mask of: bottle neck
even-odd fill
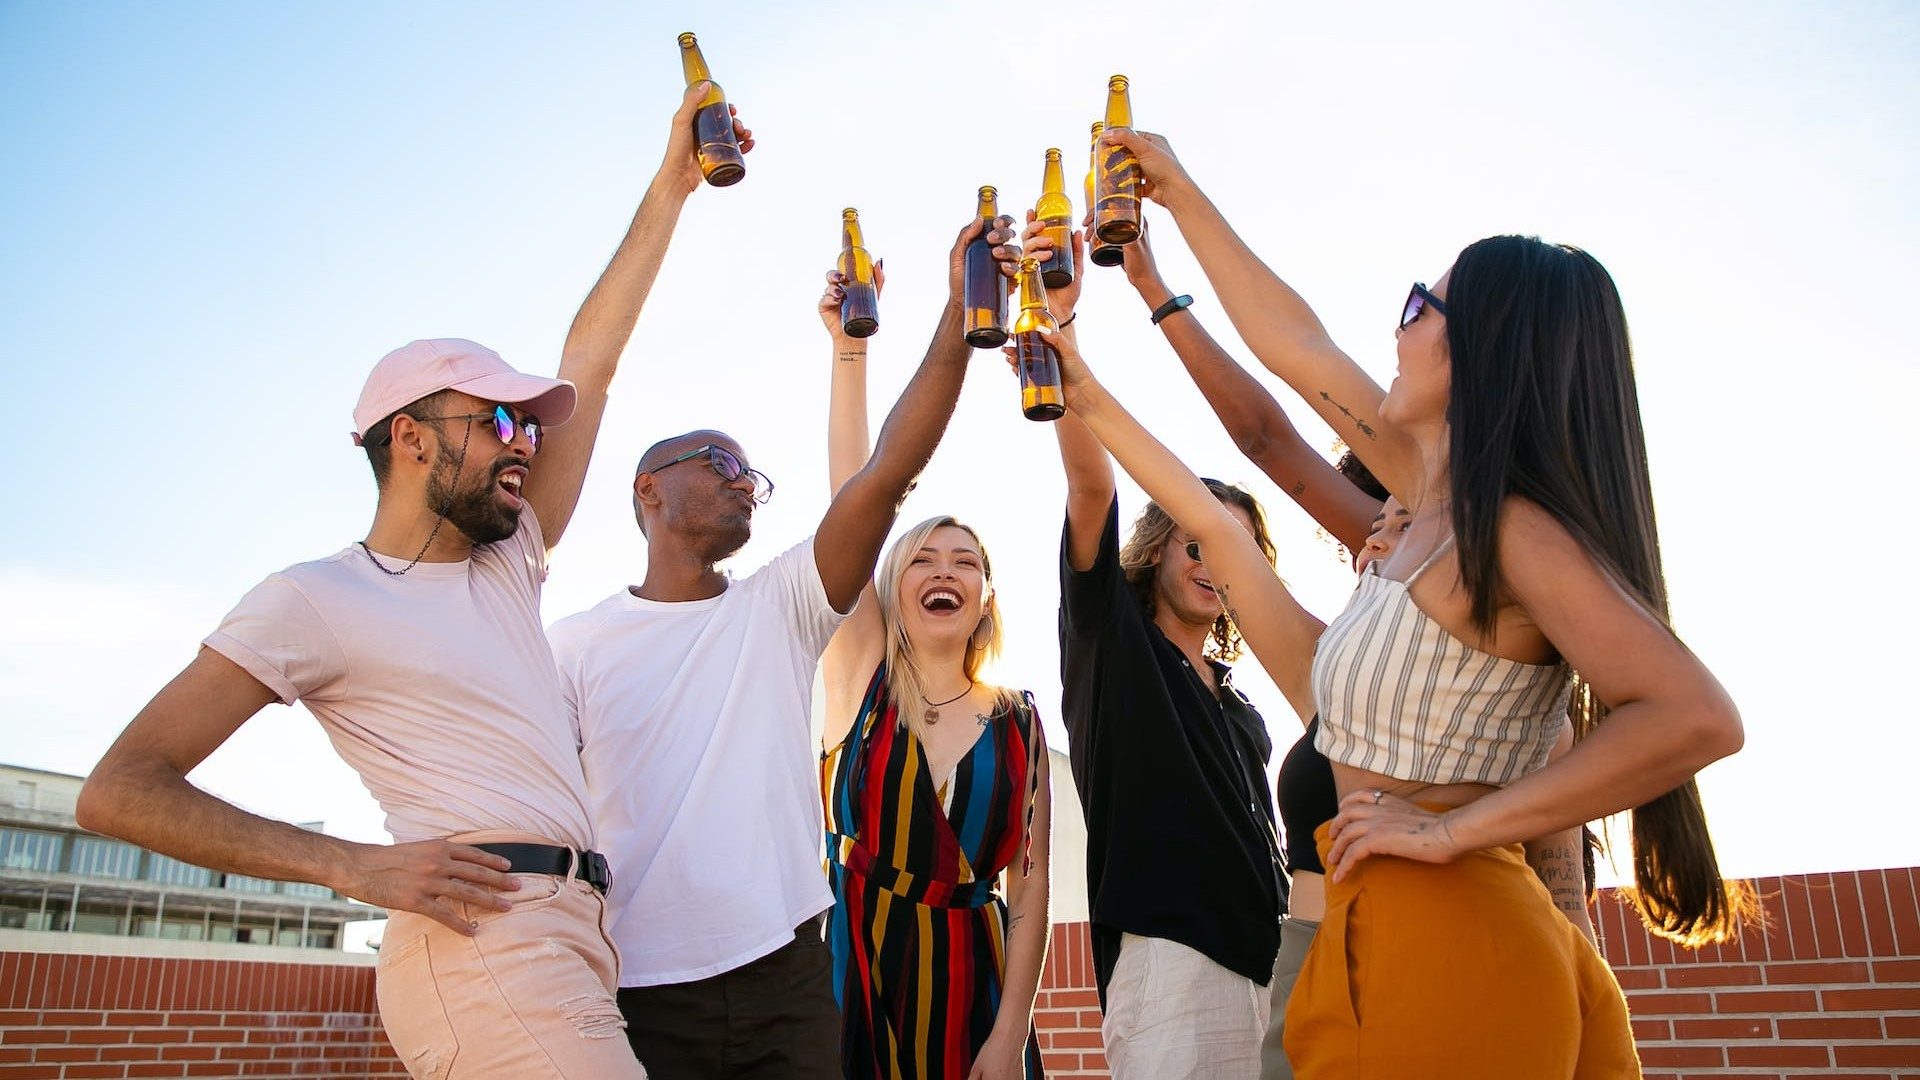
[[[1129,95],[1126,90],[1110,91],[1104,124],[1107,129],[1121,127],[1130,128],[1132,124]]]
[[[698,46],[682,47],[681,57],[686,84],[690,86],[701,81],[712,81],[712,76]]]

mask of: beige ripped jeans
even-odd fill
[[[538,874],[515,874],[520,889],[507,895],[514,907],[504,913],[455,903],[479,928],[471,938],[424,916],[396,910],[389,919],[378,956],[375,991],[388,1038],[415,1080],[465,1080],[479,1077],[644,1079],[646,1073],[631,1052],[614,996],[617,974],[616,952],[604,929],[605,900],[583,881]],[[454,841],[554,843],[541,837],[509,832],[481,832],[451,837]]]

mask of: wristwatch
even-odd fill
[[[1157,326],[1163,319],[1175,313],[1191,306],[1193,299],[1190,295],[1182,294],[1173,297],[1154,311],[1151,316],[1151,322]]]

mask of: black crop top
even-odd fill
[[[1314,830],[1338,814],[1338,798],[1331,763],[1314,745],[1320,722],[1317,714],[1310,722],[1304,734],[1287,753],[1278,773],[1276,806],[1285,834],[1285,855],[1289,872],[1325,873],[1314,840]]]

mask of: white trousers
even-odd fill
[[[1261,1069],[1261,1043],[1269,1020],[1269,988],[1228,970],[1193,949],[1170,940],[1125,934],[1108,988],[1102,1032],[1106,1058],[1114,1080],[1174,1080],[1179,1077],[1206,1080],[1258,1080]]]

